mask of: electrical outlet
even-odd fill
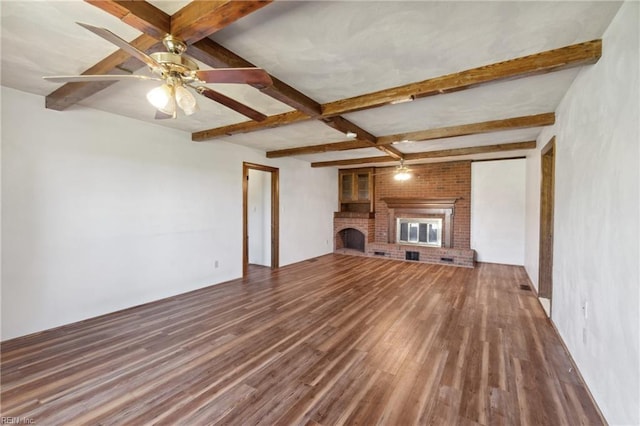
[[[586,320],[588,317],[588,302],[586,301],[583,302],[583,308],[582,306],[584,318]]]
[[[587,343],[587,329],[585,328],[583,328],[582,336],[583,340],[583,344],[586,345]]]
[[[214,262],[214,268],[216,268],[216,270],[219,266],[219,262],[220,261],[216,260]]]

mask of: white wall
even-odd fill
[[[639,77],[640,73],[640,2],[625,2],[603,37],[603,54],[598,63],[582,70],[558,108],[555,126],[546,129],[537,141],[540,148],[556,134],[556,158],[552,318],[607,420],[612,425],[640,425],[640,239],[640,147]],[[526,268],[531,278],[537,282],[537,267],[540,163],[538,150],[529,160],[527,201],[527,253]]]
[[[258,265],[271,266],[271,173],[259,170],[249,169],[248,196],[248,213],[249,263]]]
[[[307,163],[292,159],[269,160],[259,151],[226,143],[191,143],[189,134],[90,109],[79,108],[58,112],[44,109],[44,98],[2,87],[2,340],[80,320],[239,277],[242,269],[242,161],[248,161],[280,168],[281,235],[280,258],[281,266],[331,252],[332,214],[337,206],[337,173],[335,169],[312,169]]]
[[[471,248],[476,250],[477,260],[481,262],[485,262],[518,265],[524,265],[524,243],[526,168],[526,161],[522,159],[479,162],[472,163],[471,213]]]

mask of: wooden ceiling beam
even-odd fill
[[[46,108],[61,111],[71,106],[115,83],[115,81],[109,81],[105,82],[74,82],[65,84],[46,96],[45,101]],[[106,74],[130,74],[144,65],[140,60],[131,57],[126,51],[119,49],[82,73],[83,75]],[[159,43],[156,39],[144,34],[135,39],[130,44],[142,51],[149,50]]]
[[[244,1],[228,0],[220,1],[193,1],[189,3],[177,12],[171,18],[171,34],[189,44],[199,41],[235,22],[239,19],[256,11],[270,4],[273,0]]]
[[[146,1],[132,0],[126,1],[104,0],[83,0],[86,2],[116,17],[125,23],[154,38],[160,40],[171,31],[171,16]]]
[[[88,0],[84,0],[119,19],[144,33],[129,43],[142,51],[154,50],[160,45],[158,41],[175,26],[185,38],[191,42],[197,41],[199,36],[205,37],[244,16],[270,3],[270,1],[222,1],[214,2],[206,1],[190,3],[174,15],[170,16],[154,6],[144,1]],[[73,105],[115,83],[116,82],[99,82],[79,83],[66,83],[45,97],[45,108],[61,111]],[[122,50],[118,50],[97,63],[82,73],[83,75],[132,73],[145,65]],[[189,26],[186,20],[190,17],[194,19],[193,26]]]
[[[398,161],[391,156],[385,155],[383,156],[369,157],[353,159],[341,160],[337,160],[318,162],[312,162],[310,167],[316,168],[323,167],[346,166],[365,164],[376,163],[384,163]]]
[[[402,158],[404,154],[392,147],[386,146],[372,145],[370,142],[361,140],[351,140],[340,142],[323,144],[298,148],[292,148],[267,152],[266,154],[267,158],[278,158],[292,156],[312,154],[350,150],[374,147],[384,152],[388,155],[398,160]]]
[[[470,147],[406,154],[405,153],[405,161],[459,156],[520,150],[534,149],[536,146],[536,141],[520,142],[508,143],[485,146]],[[379,157],[372,157],[356,159],[328,161],[311,163],[311,167],[324,167],[345,166],[375,163],[380,163],[394,161],[393,157],[387,156],[381,156]]]
[[[586,65],[593,64],[598,61],[602,53],[602,40],[594,40],[500,62],[414,83],[383,90],[363,95],[323,104],[323,116],[337,115],[377,107],[412,98],[420,98],[469,89],[481,85],[531,76]]]
[[[417,141],[422,141],[455,137],[509,130],[547,126],[555,123],[555,112],[547,113],[496,120],[460,125],[451,126],[397,134],[379,137],[379,144],[390,144],[404,140]]]
[[[545,113],[541,114],[509,118],[505,119],[437,128],[377,137],[377,145],[386,146],[404,140],[421,141],[447,138],[500,131],[547,126],[555,123],[555,113]],[[267,158],[276,158],[290,156],[313,154],[364,148],[368,147],[365,142],[357,143],[353,141],[338,142],[272,151],[266,152]]]
[[[371,145],[367,142],[356,140],[350,140],[352,141],[347,141],[309,146],[285,149],[274,151],[270,151],[266,153],[267,158],[278,158],[290,156],[313,154],[348,150],[365,148],[369,148]]]
[[[241,67],[255,67],[255,65],[208,38],[204,38],[189,47],[188,55],[214,68]],[[271,75],[273,85],[261,90],[263,93],[304,113],[311,117],[319,116],[321,112],[321,106],[319,103],[293,88],[282,81]]]
[[[453,156],[474,155],[476,154],[502,152],[507,151],[536,149],[536,141],[531,141],[506,143],[484,146],[469,147],[443,150],[406,154],[405,157],[406,160],[415,160],[446,157]]]
[[[228,136],[241,133],[245,133],[247,128],[251,129],[251,126],[258,127],[262,130],[266,128],[273,128],[288,124],[310,119],[309,116],[299,111],[292,111],[287,113],[266,117],[268,118],[261,122],[251,121],[252,124],[248,126],[244,122],[233,125],[225,126],[226,133],[216,133],[215,137]],[[208,131],[200,131],[192,134],[192,141],[199,142],[213,139]]]
[[[598,61],[602,53],[602,40],[594,40],[492,64],[418,82],[328,103],[322,105],[322,115],[318,118],[324,118],[377,107],[408,99],[439,95],[501,81],[527,77],[570,68],[593,64]],[[204,134],[209,138],[227,134],[227,125],[195,133],[197,138],[202,138]],[[233,125],[235,134],[260,130],[261,126],[255,126],[250,121]],[[287,124],[303,120],[289,121]]]

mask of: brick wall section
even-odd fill
[[[453,229],[452,248],[459,249],[470,249],[470,209],[471,187],[471,161],[461,161],[459,162],[435,163],[409,166],[412,171],[412,178],[404,183],[393,180],[393,173],[384,173],[392,168],[376,169],[375,184],[375,243],[384,243],[388,241],[387,231],[388,225],[388,210],[386,204],[381,199],[386,197],[397,198],[460,198],[456,201],[453,222]]]

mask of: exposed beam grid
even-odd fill
[[[593,40],[497,63],[401,86],[324,104],[322,106],[322,115],[318,118],[323,118],[378,107],[411,97],[432,96],[471,88],[495,82],[526,77],[596,63],[602,54],[602,40]],[[255,126],[249,121],[228,126],[224,126],[193,133],[192,139],[199,141],[205,140],[232,133],[243,133],[260,130],[265,127]],[[296,121],[289,121],[287,124],[304,120],[302,118]]]
[[[345,133],[350,132],[356,134],[357,140],[365,143],[372,147],[376,148],[390,156],[398,160],[403,159],[403,153],[392,147],[382,146],[378,145],[378,138],[345,118],[336,115],[335,117],[325,118],[321,121],[329,126],[341,132]]]

